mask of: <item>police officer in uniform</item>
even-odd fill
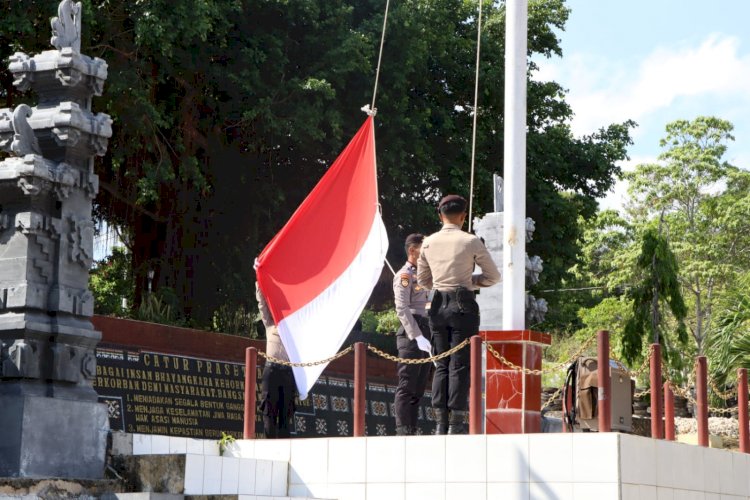
[[[260,409],[263,416],[264,434],[267,439],[279,438],[289,438],[295,409],[295,400],[297,393],[293,372],[291,367],[266,360],[261,383],[261,396]],[[266,330],[266,354],[279,360],[289,361],[288,355],[282,343],[276,326],[267,303],[256,282],[256,296],[262,321]]]
[[[405,241],[407,261],[404,265],[394,276],[393,285],[396,312],[401,324],[396,338],[399,358],[417,359],[429,356],[431,349],[429,324],[425,308],[428,297],[428,290],[418,285],[416,277],[416,266],[424,236],[420,234],[410,234]],[[397,435],[412,435],[416,432],[419,403],[425,391],[431,368],[431,363],[411,364],[399,363],[397,368],[399,380],[395,395],[396,431]]]
[[[417,280],[421,287],[434,290],[429,313],[429,321],[435,355],[447,351],[478,332],[479,322],[479,310],[473,292],[480,287],[488,287],[500,282],[500,273],[482,241],[477,237],[461,230],[466,218],[467,200],[457,195],[447,195],[439,202],[438,210],[443,226],[441,230],[427,237],[424,241],[418,261]],[[465,423],[468,407],[470,349],[466,347],[446,358],[437,361],[432,388],[432,403],[437,423],[436,434],[463,434],[467,431]],[[473,275],[475,264],[480,266],[482,273]]]

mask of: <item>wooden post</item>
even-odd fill
[[[663,439],[662,428],[662,399],[661,390],[662,386],[661,357],[660,345],[655,342],[652,346],[650,362],[651,410],[651,434],[653,438],[659,439]]]
[[[675,441],[674,409],[674,394],[668,381],[664,382],[664,417],[665,439],[671,441]]]
[[[366,380],[366,348],[365,344],[361,342],[357,342],[354,346],[355,365],[354,370],[354,384],[353,433],[354,437],[365,437],[365,402]]]
[[[257,360],[257,349],[254,347],[248,347],[246,350],[245,362],[244,409],[244,422],[243,439],[255,439],[256,404],[256,382]]]
[[[473,335],[470,341],[470,381],[469,404],[469,434],[482,434],[482,338],[478,335]]]
[[[750,453],[750,437],[748,434],[748,386],[747,369],[741,368],[737,370],[738,381],[737,385],[738,395],[738,411],[739,439],[740,451],[744,453]]]
[[[705,356],[699,356],[696,361],[695,367],[696,373],[697,424],[698,436],[698,444],[705,447],[709,447],[708,420],[707,380],[707,362]]]
[[[597,406],[598,412],[598,428],[599,432],[611,432],[611,386],[609,354],[610,353],[609,338],[609,332],[605,330],[601,330],[597,332],[598,352],[597,372],[598,380],[598,402]]]

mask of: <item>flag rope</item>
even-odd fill
[[[482,6],[483,0],[479,0],[477,24],[477,36],[476,53],[475,76],[474,100],[473,111],[472,143],[471,156],[470,181],[469,203],[468,224],[468,232],[470,233],[472,229],[472,222],[473,204],[476,145],[478,106],[479,74],[480,64],[481,33],[482,25]]]
[[[378,57],[378,61],[377,61],[372,100],[371,104],[366,104],[360,109],[369,116],[375,116],[377,113],[377,108],[375,107],[382,59],[384,44],[389,8],[390,0],[386,0],[386,4],[381,35]]]

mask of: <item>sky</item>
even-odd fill
[[[575,114],[571,125],[575,136],[589,134],[606,125],[631,119],[639,124],[633,133],[634,144],[629,149],[630,160],[620,164],[626,171],[641,163],[654,162],[661,151],[659,140],[664,136],[666,123],[679,119],[693,119],[702,115],[715,116],[733,122],[735,141],[730,143],[724,159],[737,166],[750,169],[750,0],[566,0],[571,12],[565,30],[559,33],[564,57],[534,57],[540,68],[534,78],[538,80],[554,80],[568,90],[566,99]],[[626,185],[619,181],[615,190],[600,203],[601,208],[621,208],[626,194]]]

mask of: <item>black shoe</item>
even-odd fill
[[[411,435],[413,434],[412,429],[412,427],[399,425],[400,426],[396,426],[396,435],[399,436],[404,436]]]
[[[468,412],[466,411],[453,410],[450,414],[448,432],[448,434],[454,435],[455,434],[468,434],[468,428],[466,424],[466,419]]]
[[[441,408],[433,408],[434,413],[435,417],[436,423],[435,435],[444,435],[448,433],[448,413],[447,409]]]

